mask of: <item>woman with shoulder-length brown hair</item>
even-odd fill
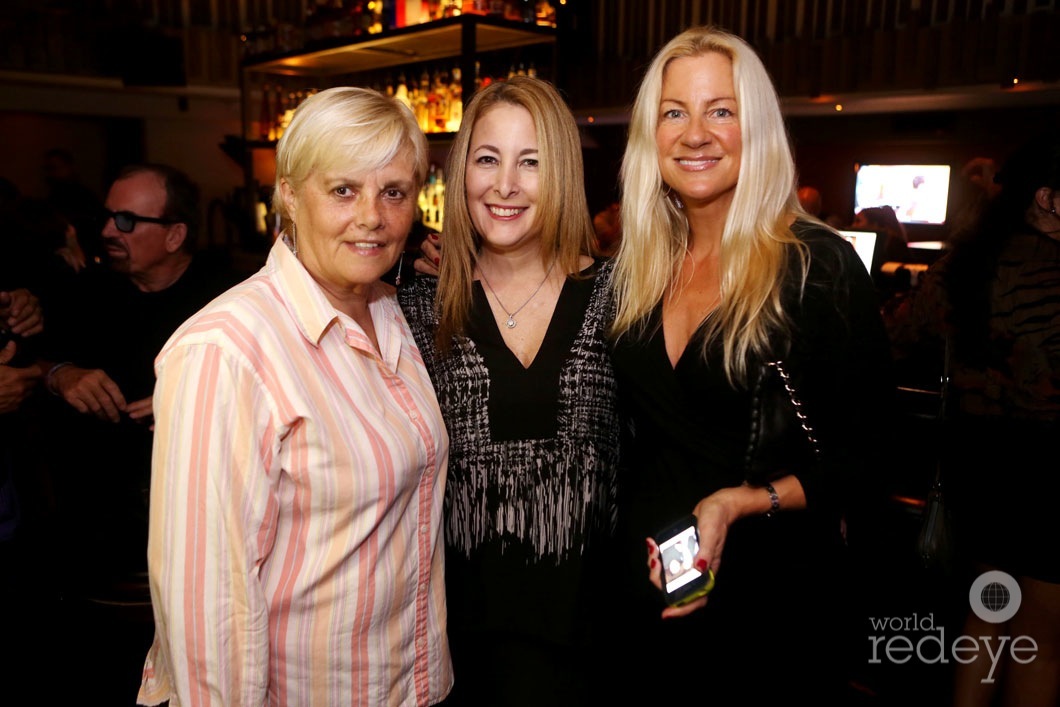
[[[536,133],[549,138],[538,143],[535,156],[537,180],[548,187],[540,191],[533,212],[535,236],[540,247],[542,272],[553,260],[561,273],[575,274],[584,268],[583,259],[591,248],[593,232],[586,200],[579,133],[563,98],[544,81],[525,81],[521,78],[498,83],[493,89],[479,94],[463,115],[463,123],[470,125],[497,106],[520,106],[529,113]],[[470,308],[470,287],[484,236],[476,229],[466,183],[472,130],[462,130],[457,134],[447,166],[447,204],[445,229],[446,257],[440,262],[438,343],[445,347],[451,335],[463,332]]]
[[[400,288],[399,297],[437,391],[452,443],[446,498],[447,594],[456,683],[448,705],[596,705],[599,600],[606,592],[612,569],[604,559],[614,527],[619,432],[615,382],[608,354],[607,334],[612,314],[607,262],[589,257],[593,234],[586,203],[578,129],[561,95],[547,81],[517,77],[480,90],[469,103],[447,167],[445,246],[438,279],[422,276]]]

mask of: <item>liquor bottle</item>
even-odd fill
[[[313,42],[319,40],[325,36],[325,25],[328,10],[326,0],[313,0],[307,4],[305,24],[305,34],[307,41]]]
[[[432,116],[431,127],[433,132],[446,132],[449,115],[451,96],[449,77],[447,71],[443,70],[435,73],[431,92],[432,108]]]
[[[380,31],[385,30],[392,30],[398,26],[397,21],[399,0],[377,0],[376,4],[378,7],[381,3],[380,18],[381,24]]]
[[[426,15],[427,7],[424,0],[398,0],[398,26],[409,26],[423,23],[431,19]]]
[[[273,112],[271,108],[271,86],[267,83],[262,86],[262,93],[256,137],[265,140],[269,140],[269,131],[273,116]]]
[[[450,97],[449,106],[449,112],[446,121],[445,131],[449,132],[458,132],[462,119],[462,110],[463,104],[462,89],[462,73],[459,67],[454,67],[451,76],[451,82],[449,88]]]
[[[444,214],[444,194],[445,186],[444,173],[436,164],[432,163],[429,168],[429,172],[426,181],[417,198],[417,204],[421,213],[420,219],[424,226],[437,230],[441,230]]]
[[[409,92],[404,73],[400,73],[398,79],[398,83],[394,95],[395,99],[402,103],[411,110],[412,108]]]
[[[431,227],[431,216],[430,211],[433,192],[433,185],[436,178],[437,164],[431,163],[429,167],[429,172],[422,188],[417,196],[417,206],[420,212],[420,220],[423,225]]]
[[[541,0],[536,3],[535,13],[537,26],[556,27],[556,11],[554,6],[547,0]]]
[[[280,139],[293,118],[295,110],[297,106],[297,98],[295,92],[292,91],[287,94],[283,105],[283,109],[276,135],[276,140]]]
[[[444,210],[446,183],[443,169],[439,168],[436,173],[434,201],[435,207],[435,229],[441,231],[443,227],[444,219]]]
[[[419,126],[424,133],[430,132],[430,117],[428,101],[429,101],[430,79],[426,69],[424,69],[414,93],[410,97]]]
[[[471,14],[484,15],[488,14],[490,3],[486,0],[463,0],[462,7],[463,14]]]
[[[280,125],[284,108],[283,104],[284,98],[283,88],[277,84],[272,87],[272,97],[270,104],[271,118],[269,124],[269,129],[267,139],[270,141],[275,141],[279,139],[281,132]]]

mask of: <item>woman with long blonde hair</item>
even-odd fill
[[[632,610],[634,644],[693,658],[701,667],[703,692],[725,704],[753,693],[756,679],[784,686],[780,702],[811,691],[816,702],[842,683],[838,661],[805,650],[806,631],[830,636],[835,608],[824,611],[837,565],[846,487],[868,466],[878,416],[890,394],[888,347],[871,281],[852,248],[798,205],[796,173],[777,96],[761,60],[741,38],[704,26],[688,30],[662,47],[645,74],[634,106],[622,171],[622,241],[612,276],[617,305],[613,359],[629,433],[623,448],[624,480],[621,528],[633,554],[647,541],[650,584],[643,579],[645,556],[631,557],[636,573]],[[693,566],[705,576],[714,575],[714,591],[677,607],[660,602],[662,574],[656,531],[690,512],[695,516],[699,538]],[[771,433],[770,362],[781,361],[791,392],[777,385],[781,402],[796,393],[810,429],[802,430],[793,415],[781,431],[795,432],[793,446],[818,447],[818,453],[765,455]],[[635,666],[651,656],[629,651]]]

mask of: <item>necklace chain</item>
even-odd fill
[[[498,304],[508,316],[505,324],[508,329],[513,329],[517,324],[514,316],[517,314],[530,303],[548,280],[556,261],[554,258],[542,281],[524,303],[513,311],[509,311],[501,301],[499,297],[487,279],[480,265],[479,272],[481,278],[492,295]]]

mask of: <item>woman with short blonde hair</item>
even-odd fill
[[[442,514],[449,442],[436,395],[392,286],[381,280],[403,253],[426,168],[426,140],[405,106],[373,90],[341,87],[318,92],[301,104],[278,146],[275,206],[285,225],[262,269],[200,310],[175,332],[158,355],[148,561],[157,634],[145,665],[139,703],[255,705],[432,705],[446,698],[454,682],[446,632]]]

